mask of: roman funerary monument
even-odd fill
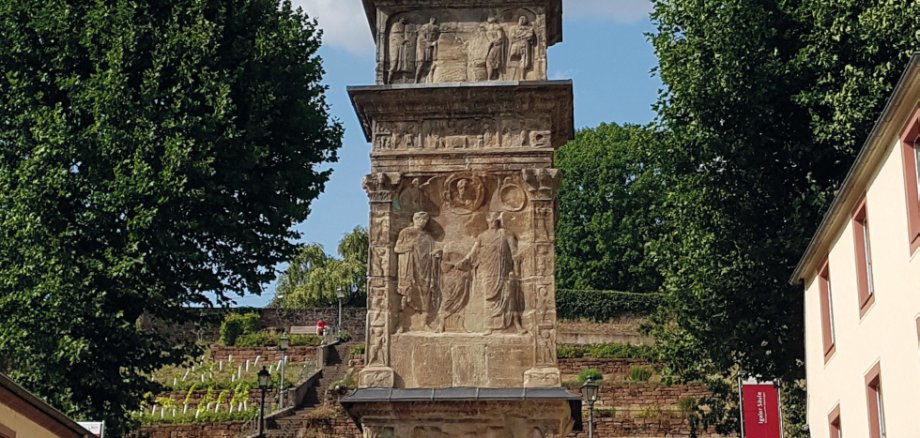
[[[556,194],[561,175],[553,166],[553,151],[573,137],[572,82],[547,80],[547,48],[562,40],[562,0],[362,0],[377,46],[376,86],[349,87],[349,93],[371,148],[371,173],[363,181],[370,200],[370,241],[366,365],[358,377],[359,388],[341,402],[369,438],[561,438],[580,425],[580,402],[561,387],[555,351],[554,227],[557,215]]]

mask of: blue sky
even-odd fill
[[[630,123],[648,123],[655,118],[651,106],[656,100],[662,82],[650,73],[657,63],[652,49],[645,35],[654,29],[647,16],[652,6],[649,0],[564,0],[564,41],[549,49],[549,75],[551,79],[573,79],[575,94],[575,123],[578,128],[593,127],[603,122]],[[340,237],[359,225],[366,226],[368,214],[367,198],[361,187],[361,178],[370,171],[369,145],[364,139],[346,92],[348,85],[368,85],[374,83],[374,46],[360,0],[294,0],[295,4],[317,19],[324,32],[324,44],[320,52],[326,72],[325,81],[328,86],[327,99],[333,116],[344,124],[346,132],[338,163],[330,164],[334,171],[325,191],[312,205],[312,212],[306,222],[296,227],[303,234],[303,241],[321,243],[328,253],[334,253]],[[248,296],[237,300],[240,306],[265,306],[275,294],[273,285],[261,296]]]

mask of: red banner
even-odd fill
[[[742,391],[744,430],[746,438],[782,438],[778,390],[771,384],[743,384]]]

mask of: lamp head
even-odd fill
[[[260,389],[268,389],[271,385],[271,375],[263,365],[262,371],[261,369],[257,374],[258,378],[258,384]]]
[[[336,291],[336,297],[339,299],[344,299],[345,297],[345,291],[343,287],[339,287]]]
[[[282,352],[288,349],[290,345],[290,339],[287,334],[288,333],[282,333],[279,339],[279,348]]]
[[[585,382],[581,387],[582,396],[584,401],[590,405],[593,405],[597,400],[599,387],[598,383],[593,380],[589,378]]]

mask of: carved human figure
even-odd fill
[[[470,181],[466,179],[461,179],[457,184],[457,192],[456,203],[465,208],[472,209],[476,199],[476,195],[470,187]]]
[[[472,284],[472,274],[473,266],[469,259],[465,258],[463,253],[458,253],[445,252],[445,258],[442,264],[442,283],[440,308],[438,313],[436,331],[441,332],[445,330],[445,324],[450,320],[450,326],[465,331],[463,321],[463,310],[468,306]],[[456,258],[460,258],[459,262]]]
[[[406,26],[406,19],[403,17],[396,21],[391,27],[388,40],[389,48],[389,80],[392,84],[394,76],[398,73],[411,72],[409,57],[409,36]]]
[[[427,78],[427,82],[433,82],[434,73],[435,73],[438,48],[438,42],[440,35],[440,28],[435,17],[431,17],[428,23],[419,27],[418,32],[416,50],[416,72],[415,83],[421,83],[426,71],[428,71]]]
[[[501,79],[501,76],[507,56],[505,34],[503,29],[496,17],[493,16],[488,18],[485,31],[489,43],[486,55],[486,64],[487,80],[492,80]]]
[[[367,365],[381,365],[386,364],[385,355],[386,344],[385,331],[383,328],[377,327],[372,327],[370,331],[370,339],[368,343]]]
[[[520,16],[518,23],[511,31],[511,44],[509,61],[518,63],[517,76],[515,79],[522,80],[526,79],[527,71],[533,68],[534,49],[537,42],[537,37],[533,27],[525,16]]]
[[[524,308],[524,302],[516,260],[517,250],[517,239],[513,232],[503,228],[502,214],[493,212],[488,215],[488,229],[479,234],[471,251],[461,263],[469,263],[474,267],[473,282],[473,294],[485,298],[489,321],[486,335],[513,327],[520,334],[526,333],[521,321]]]
[[[439,296],[439,278],[441,251],[435,249],[435,242],[431,235],[425,229],[429,221],[429,214],[423,211],[413,214],[413,224],[400,231],[394,250],[398,257],[398,292],[401,297],[400,309],[404,311],[410,309],[425,314],[427,319],[435,314],[438,308]],[[405,331],[401,325],[399,332]]]
[[[540,334],[538,341],[538,364],[544,365],[553,364],[556,362],[556,355],[555,346],[552,341],[552,335],[551,328],[545,328],[541,327],[539,330]]]

